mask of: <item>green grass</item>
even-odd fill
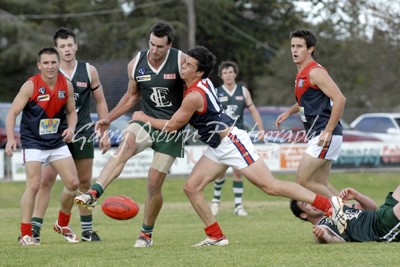
[[[232,243],[225,247],[212,247],[194,248],[190,246],[205,238],[204,226],[190,205],[182,191],[184,178],[169,178],[164,185],[164,205],[157,222],[154,234],[154,246],[150,248],[138,249],[132,247],[138,235],[143,217],[143,202],[146,190],[146,179],[118,179],[111,184],[102,198],[113,195],[126,195],[132,197],[141,207],[138,217],[125,221],[112,220],[104,215],[99,206],[94,209],[95,228],[105,241],[94,243],[67,244],[62,237],[51,229],[57,217],[59,206],[59,193],[62,187],[61,181],[56,183],[49,208],[46,214],[42,235],[42,244],[37,247],[21,247],[16,243],[19,232],[19,200],[26,184],[18,182],[0,182],[0,225],[1,233],[0,244],[1,266],[68,266],[72,267],[85,266],[95,267],[100,266],[346,266],[396,266],[398,262],[398,252],[400,248],[399,243],[354,243],[323,245],[317,244],[313,241],[310,224],[295,219],[288,208],[288,202],[285,198],[268,196],[245,181],[244,205],[250,216],[238,217],[233,214],[233,197],[231,179],[223,187],[223,201],[221,211],[217,218],[224,232]],[[387,192],[393,190],[399,183],[398,173],[335,173],[331,175],[331,182],[338,188],[352,186],[375,199],[379,204],[383,202]],[[80,233],[78,209],[74,207],[71,225],[76,232]],[[294,175],[276,175],[282,179],[292,180]],[[208,185],[206,194],[210,200],[212,187]]]

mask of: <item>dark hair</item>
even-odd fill
[[[315,35],[312,31],[305,29],[300,29],[291,33],[290,38],[291,39],[295,37],[304,39],[306,43],[307,49],[311,47],[316,47],[317,39]],[[313,51],[311,55],[313,55],[314,51]]]
[[[206,47],[202,46],[196,46],[187,52],[188,56],[195,58],[198,62],[197,71],[204,71],[204,73],[202,77],[203,79],[208,78],[209,75],[213,69],[214,66],[216,62],[216,58],[215,55],[210,52]]]
[[[218,69],[219,76],[221,76],[223,68],[224,69],[228,69],[226,68],[232,67],[235,73],[238,75],[239,71],[239,67],[238,66],[235,62],[231,61],[222,61],[219,66]]]
[[[157,37],[161,38],[165,36],[167,36],[168,44],[170,44],[173,42],[175,34],[175,30],[174,30],[173,26],[166,22],[159,22],[152,26],[152,27],[150,31],[150,35],[152,33]]]
[[[304,221],[308,221],[306,220],[308,219],[302,218],[300,215],[305,212],[299,207],[298,202],[297,200],[292,200],[294,199],[290,200],[290,208],[293,214],[298,218]]]
[[[53,39],[55,46],[57,46],[57,42],[56,44],[57,39],[68,39],[66,38],[72,37],[74,41],[75,44],[76,42],[76,36],[74,32],[70,29],[65,27],[60,27],[54,34]]]
[[[51,55],[54,54],[57,56],[58,60],[59,61],[60,61],[60,57],[59,54],[55,48],[51,47],[47,47],[40,49],[37,56],[37,62],[40,62],[41,58],[42,55],[45,54]]]

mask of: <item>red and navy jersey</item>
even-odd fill
[[[61,136],[62,132],[61,124],[65,121],[66,115],[66,105],[68,98],[68,85],[66,79],[60,72],[57,77],[57,81],[53,89],[50,89],[48,85],[42,80],[41,74],[38,74],[30,78],[34,85],[34,90],[32,95],[23,110],[20,129],[22,148],[27,149],[38,149],[43,150],[54,149],[66,145]]]
[[[326,71],[327,70],[315,61],[311,61],[302,71],[297,74],[295,84],[295,95],[299,108],[299,112],[303,121],[306,130],[309,136],[313,134],[317,135],[324,130],[330,118],[332,110],[332,101],[318,86],[311,84],[309,76],[310,71],[315,68],[320,68]],[[342,127],[339,121],[332,134],[335,135],[342,135]]]
[[[189,87],[185,93],[185,97],[189,93],[193,91],[199,92],[203,96],[204,107],[201,112],[195,112],[192,116],[189,122],[194,128],[198,130],[198,134],[200,135],[199,139],[206,144],[213,148],[217,148],[221,141],[219,133],[229,127],[234,125],[234,121],[231,117],[224,113],[222,108],[215,93],[215,90],[210,80],[206,79],[194,83]]]

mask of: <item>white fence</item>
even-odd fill
[[[343,144],[341,154],[337,161],[333,163],[333,168],[339,169],[360,168],[377,168],[400,167],[400,144],[379,142],[349,142]],[[272,171],[295,171],[298,165],[300,159],[306,148],[306,144],[265,144],[256,146],[257,151]],[[153,157],[153,151],[148,149],[128,160],[123,171],[119,178],[138,178],[147,177],[147,173]],[[4,150],[0,150],[0,179],[11,179],[14,181],[25,181],[25,172],[22,163],[22,152],[18,150],[10,160],[6,160]],[[185,157],[177,159],[171,169],[170,175],[188,175],[207,146],[186,146],[185,151]],[[99,150],[95,150],[95,155],[93,173],[93,178],[97,178],[107,161],[111,156],[115,156],[115,149],[108,151],[104,156]],[[5,174],[6,169],[11,169],[11,177]],[[6,164],[10,164],[11,166],[4,167]]]

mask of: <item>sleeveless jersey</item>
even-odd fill
[[[324,130],[330,118],[332,109],[332,100],[321,90],[316,86],[311,84],[309,76],[310,71],[314,68],[320,68],[326,71],[324,68],[315,61],[311,61],[300,73],[297,74],[295,84],[295,95],[299,108],[299,112],[303,121],[306,130],[309,136],[313,136],[311,134],[315,133],[315,136],[320,134],[320,132]],[[339,121],[332,134],[335,135],[342,135],[342,127]]]
[[[170,119],[175,112],[179,109],[183,98],[183,93],[184,83],[180,76],[180,59],[182,52],[171,47],[165,60],[157,71],[148,62],[148,51],[143,51],[137,54],[137,61],[132,73],[133,79],[137,81],[138,88],[141,94],[141,103],[140,101],[141,110],[146,114],[152,117],[160,119]]]
[[[57,81],[52,91],[42,79],[41,74],[34,75],[30,79],[34,85],[34,90],[32,95],[23,110],[20,129],[21,137],[22,149],[36,149],[45,150],[58,148],[66,144],[61,136],[62,132],[61,124],[63,123],[66,117],[66,105],[68,97],[68,85],[65,77],[60,72],[57,76]]]
[[[209,79],[197,81],[189,87],[185,93],[185,97],[189,93],[193,91],[199,92],[202,95],[204,103],[204,107],[203,111],[194,113],[189,121],[189,122],[194,128],[198,130],[198,134],[200,135],[199,139],[206,144],[213,148],[217,148],[221,141],[220,134],[218,133],[231,126],[234,125],[234,121],[231,117],[224,113],[222,108],[217,98],[212,84]]]
[[[246,103],[243,86],[237,84],[235,89],[231,92],[226,89],[223,85],[216,88],[217,92],[217,95],[222,107],[227,115],[231,117],[236,121],[235,126],[243,130],[243,112],[246,107]]]
[[[89,69],[89,63],[81,61],[77,61],[76,65],[71,77],[70,77],[60,68],[60,72],[64,74],[65,77],[70,80],[73,85],[74,89],[74,96],[76,108],[78,119],[75,132],[75,139],[80,139],[78,138],[84,136],[88,138],[93,134],[94,130],[94,126],[91,122],[90,113],[90,105],[91,81]],[[63,129],[67,128],[66,121],[63,125]]]
[[[357,242],[380,241],[385,241],[384,236],[389,233],[392,227],[388,226],[384,226],[382,219],[378,215],[377,211],[365,210],[361,210],[345,206],[344,205],[343,209],[346,214],[348,218],[347,225],[345,232],[341,235],[333,223],[330,217],[325,217],[317,224],[328,228],[338,237],[347,242]],[[396,239],[392,240],[397,242],[400,241],[400,235]]]

